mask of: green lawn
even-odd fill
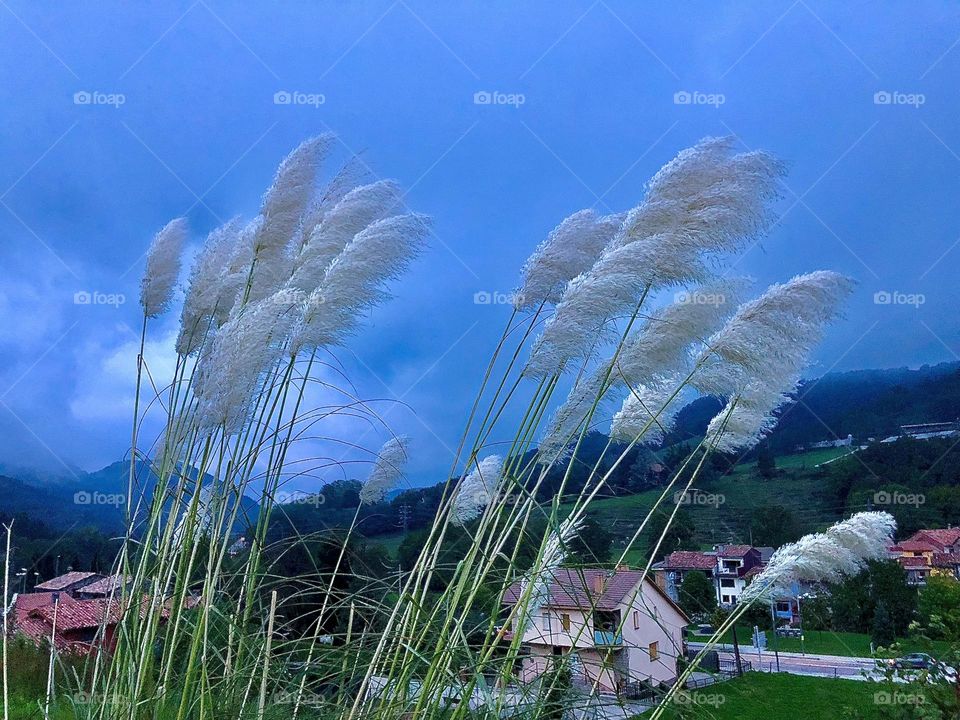
[[[844,717],[848,709],[856,709],[865,720],[881,717],[873,698],[878,686],[859,681],[778,674],[748,673],[743,678],[691,691],[678,702],[677,710],[671,709],[663,716],[672,720],[680,718],[709,718],[713,720],[795,720],[799,718],[831,719]]]
[[[817,654],[862,657],[870,657],[870,638],[869,634],[809,630],[804,633],[803,643],[800,639],[778,637],[774,640],[771,633],[767,631],[767,649],[772,651],[776,642],[776,649],[785,652],[802,652]],[[898,643],[902,653],[922,652],[926,650],[925,646],[908,639],[900,639]],[[738,627],[737,637],[743,645],[752,645],[752,628]],[[934,651],[946,652],[949,648],[949,642],[934,641]],[[732,634],[728,631],[723,639],[723,643],[732,643]],[[693,636],[694,641],[704,642],[707,637]]]

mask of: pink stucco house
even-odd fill
[[[648,577],[641,585],[642,573],[625,568],[609,571],[602,569],[563,569],[555,572],[547,601],[526,628],[522,640],[526,654],[519,672],[521,681],[530,682],[549,668],[553,656],[571,654],[570,665],[575,682],[583,686],[596,687],[602,692],[623,692],[630,684],[639,682],[670,683],[677,675],[677,658],[683,655],[683,629],[690,621],[680,608]],[[507,590],[504,601],[508,609],[517,602],[521,591],[520,583]]]

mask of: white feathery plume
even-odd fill
[[[141,290],[140,301],[146,317],[156,317],[165,311],[169,305],[180,270],[182,249],[188,233],[188,226],[185,218],[176,218],[170,222],[156,234],[148,251],[145,272],[141,282]]]
[[[709,355],[715,355],[724,363],[718,372],[711,372],[709,366],[700,376],[699,386],[704,392],[733,396],[747,382],[769,375],[776,379],[798,373],[815,344],[821,339],[825,325],[840,316],[842,303],[852,291],[854,282],[849,278],[833,271],[818,271],[794,277],[786,283],[772,285],[763,295],[741,306],[725,325],[707,341]]]
[[[237,312],[216,332],[208,349],[201,357],[193,381],[193,390],[199,402],[198,413],[199,427],[208,433],[223,425],[227,436],[242,428],[262,375],[272,367],[280,356],[284,344],[294,323],[300,300],[300,295],[283,289],[264,299],[249,303]]]
[[[328,212],[352,189],[366,183],[370,175],[369,169],[358,156],[354,155],[342,166],[308,207],[304,214],[301,223],[299,240],[296,246],[298,250],[303,248],[314,229],[323,219]]]
[[[722,410],[709,422],[705,437],[713,442],[716,449],[722,452],[731,453],[748,450],[753,447],[776,427],[778,420],[776,413],[779,407],[793,400],[786,392],[792,392],[796,385],[796,380],[785,383],[785,391],[775,385],[771,387],[758,382],[751,383],[737,396],[730,399]]]
[[[867,561],[883,557],[886,549],[892,542],[892,534],[895,529],[895,521],[888,513],[874,512],[859,514],[830,528],[826,532],[804,536],[795,543],[784,545],[775,552],[768,563],[741,595],[741,601],[750,602],[762,598],[774,597],[781,592],[788,591],[792,584],[799,581],[818,582],[833,582],[858,573]]]
[[[775,411],[794,391],[809,354],[822,336],[826,324],[839,315],[842,302],[852,290],[853,284],[849,278],[834,272],[819,271],[796,277],[787,283],[771,286],[762,296],[741,306],[730,320],[707,341],[708,348],[698,363],[698,370],[691,382],[703,392],[729,396],[728,405],[709,423],[708,434],[719,450],[729,452],[752,447],[776,426]]]
[[[705,138],[692,147],[682,151],[649,181],[646,200],[628,215],[621,234],[614,242],[619,245],[644,237],[659,235],[688,235],[709,251],[737,251],[745,243],[765,233],[773,221],[770,202],[778,196],[777,181],[785,173],[782,163],[772,154],[761,151],[733,154],[737,140],[729,136],[720,138]]]
[[[576,384],[563,404],[555,411],[541,445],[541,458],[550,461],[562,455],[596,403],[595,417],[607,401],[610,388],[631,385],[654,384],[664,376],[690,371],[692,346],[702,345],[707,337],[716,330],[736,306],[749,280],[742,278],[717,280],[678,294],[675,302],[654,312],[644,325],[623,343],[616,358],[616,364],[611,371],[612,357]],[[625,405],[628,412],[634,409]],[[676,377],[678,384],[683,377]]]
[[[333,135],[326,134],[304,141],[281,162],[271,187],[265,193],[257,221],[251,226],[252,232],[248,239],[253,266],[247,295],[249,300],[259,300],[276,291],[293,270],[293,246],[298,238],[302,218],[308,209],[315,187],[320,165],[332,145]]]
[[[745,278],[717,280],[703,284],[691,290],[678,293],[675,302],[654,312],[644,326],[625,341],[619,353],[614,374],[617,380],[635,385],[649,383],[658,375],[689,372],[692,368],[691,352],[698,346],[702,346],[733,312],[739,303],[750,281]]]
[[[186,295],[181,315],[181,325],[176,344],[177,352],[186,355],[196,351],[203,341],[208,329],[214,330],[225,322],[234,303],[240,286],[236,283],[231,285],[228,281],[230,265],[242,226],[239,218],[234,218],[211,232],[193,263]]]
[[[364,482],[359,494],[361,502],[370,504],[382,501],[388,492],[393,489],[401,476],[403,467],[407,461],[407,439],[403,437],[397,437],[389,440],[383,445],[378,454],[372,471]]]
[[[772,219],[769,202],[777,196],[776,183],[783,170],[767,153],[732,154],[732,139],[708,139],[680,154],[660,171],[650,183],[643,203],[628,214],[620,231],[590,270],[570,281],[554,311],[534,345],[525,373],[538,378],[560,372],[571,357],[588,357],[598,338],[603,340],[606,325],[615,315],[633,312],[644,293],[664,287],[702,281],[709,277],[706,259],[719,253],[735,251],[747,241],[765,232]]]
[[[529,595],[525,609],[521,609],[517,622],[520,634],[524,634],[532,621],[539,613],[542,607],[549,601],[550,591],[556,572],[566,559],[570,545],[582,526],[583,515],[572,523],[570,517],[563,520],[558,528],[552,529],[539,563],[529,572],[528,577],[521,581],[520,596]]]
[[[650,384],[642,384],[632,389],[624,400],[621,409],[614,415],[611,426],[611,438],[629,443],[642,441],[649,444],[658,444],[673,427],[677,413],[682,407],[683,392],[676,392],[682,379],[678,374],[664,378],[658,378]]]
[[[453,501],[452,522],[461,526],[475,519],[491,501],[497,489],[503,470],[503,458],[498,455],[490,455],[478,462],[475,466],[458,485]]]
[[[297,260],[297,266],[289,282],[289,286],[309,292],[319,286],[329,265],[354,237],[365,228],[389,215],[401,203],[402,193],[400,186],[393,180],[383,180],[355,188],[345,195],[313,228]]]
[[[555,410],[539,445],[539,463],[548,465],[568,456],[588,417],[593,409],[593,418],[602,413],[602,408],[609,399],[606,370],[609,365],[605,364],[579,379],[563,403]]]
[[[535,250],[525,263],[522,274],[523,282],[514,299],[514,304],[517,310],[539,306],[544,303],[557,303],[568,282],[592,267],[604,249],[616,233],[623,221],[623,215],[598,216],[593,209],[585,209],[571,215],[562,221]]]
[[[891,514],[884,512],[860,512],[833,526],[827,530],[827,535],[840,544],[848,548],[862,558],[869,560],[879,560],[885,558],[893,536],[896,530],[896,522]]]
[[[319,285],[302,304],[301,318],[290,346],[290,354],[295,355],[303,348],[314,348],[342,342],[356,327],[363,312],[387,297],[383,287],[387,281],[401,274],[420,250],[429,228],[429,219],[424,215],[409,213],[383,219],[368,226],[354,237],[328,267]]]

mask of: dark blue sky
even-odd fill
[[[150,236],[171,217],[186,213],[198,240],[222,218],[253,214],[280,158],[304,137],[332,129],[341,137],[340,156],[359,150],[376,175],[400,180],[411,208],[433,215],[436,230],[429,250],[339,358],[365,397],[380,398],[391,427],[414,437],[413,482],[438,480],[446,470],[466,411],[509,308],[474,303],[476,292],[509,292],[527,255],[559,220],[584,206],[620,212],[638,202],[644,182],[679,150],[705,135],[736,134],[746,147],[776,151],[790,166],[776,229],[735,263],[761,285],[816,268],[838,269],[861,281],[846,321],[832,329],[809,372],[923,364],[957,359],[960,239],[960,8],[953,2],[884,3],[803,1],[701,3],[595,2],[233,2],[17,2],[0,6],[0,158],[0,461],[98,468],[124,454],[128,439],[139,277]],[[147,359],[163,377],[172,324],[156,323]],[[328,429],[375,448],[385,438],[347,421]],[[76,304],[81,292],[126,296],[125,304]],[[513,104],[474,102],[482,92],[519,96]],[[300,93],[291,104],[276,104],[276,93]],[[903,304],[919,293],[924,303]]]

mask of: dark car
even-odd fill
[[[905,669],[928,670],[940,667],[939,663],[932,657],[925,653],[912,653],[891,661],[891,665],[897,669]]]

